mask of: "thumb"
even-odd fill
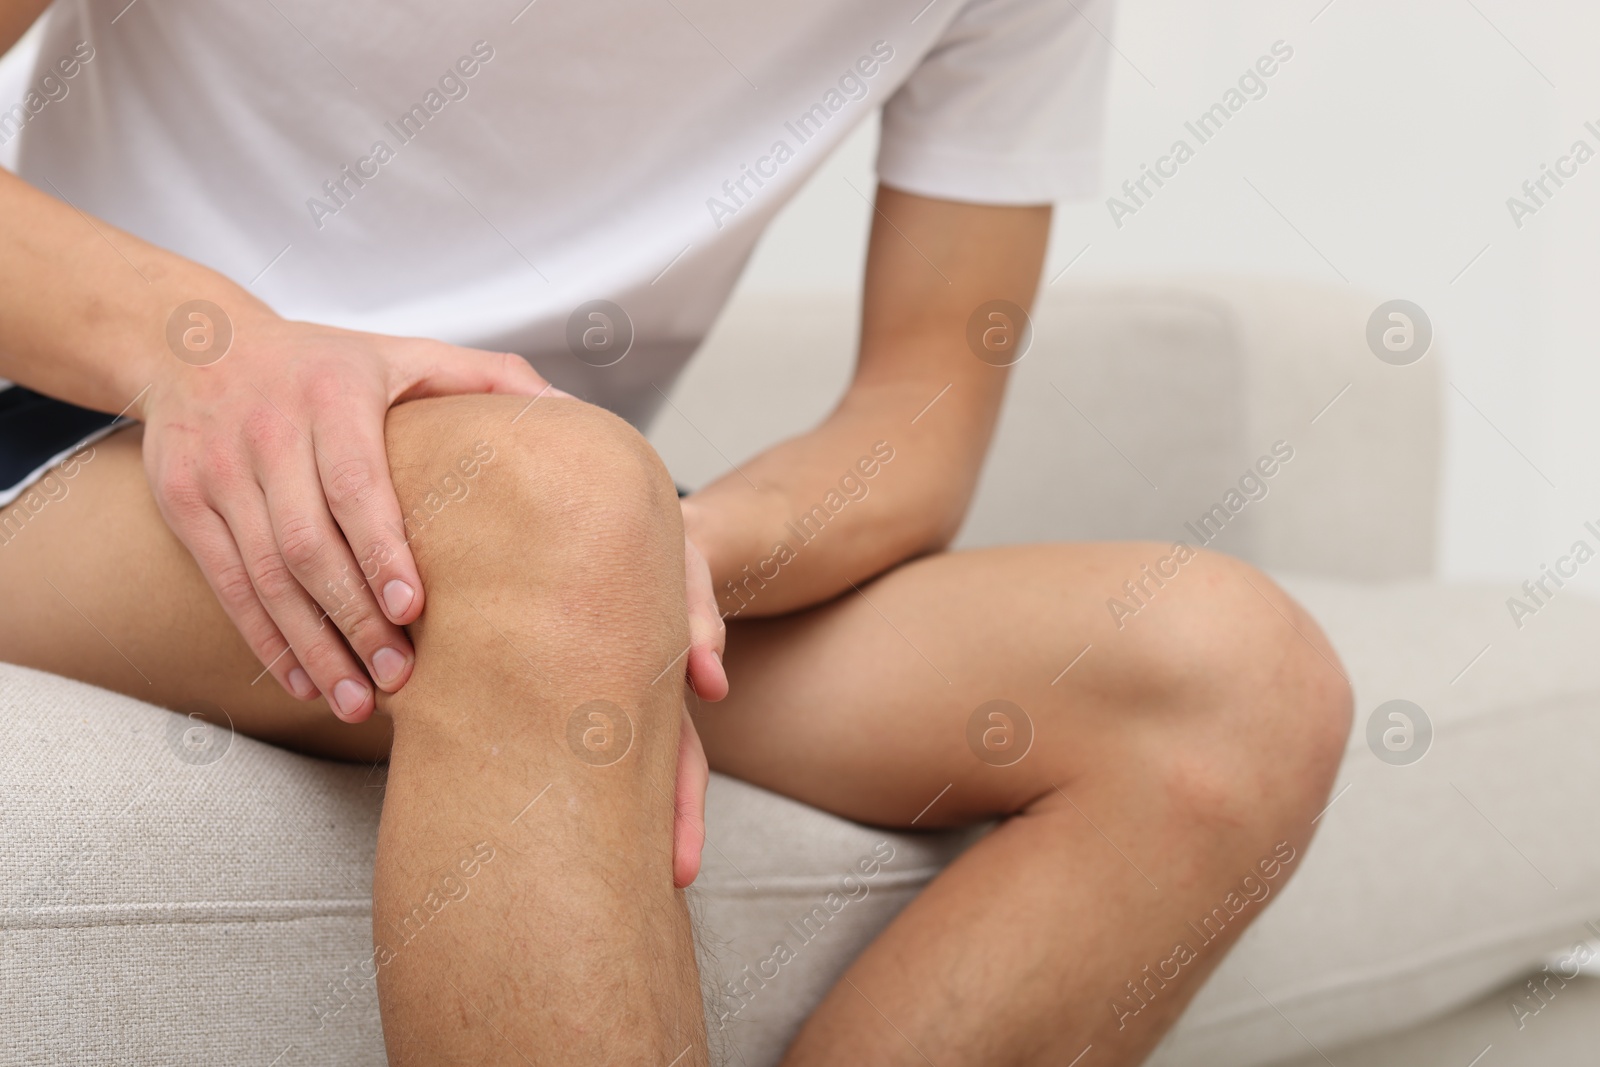
[[[682,716],[674,806],[675,814],[673,860],[674,888],[685,888],[694,881],[699,872],[705,836],[705,806],[709,772],[706,755],[686,706]]]
[[[702,700],[715,701],[723,699],[730,690],[722,657],[725,648],[726,628],[718,608],[708,565],[698,547],[686,535],[686,598],[691,644],[687,665],[688,682]]]
[[[513,353],[497,352],[468,348],[437,342],[421,342],[415,361],[409,369],[409,379],[393,402],[420,398],[464,394],[499,394],[566,397],[572,395],[554,387],[523,358]]]

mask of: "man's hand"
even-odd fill
[[[688,651],[687,676],[690,685],[701,699],[718,702],[728,694],[728,684],[722,661],[725,646],[726,628],[718,606],[707,561],[693,540],[694,506],[685,500],[682,504],[686,530],[686,593],[691,644]]]
[[[388,408],[404,399],[466,393],[559,394],[521,358],[424,340],[364,334],[279,319],[265,312],[235,323],[234,346],[216,363],[200,367],[174,360],[151,386],[143,406],[145,467],[164,519],[194,556],[220,602],[257,657],[287,691],[304,701],[323,694],[338,717],[350,722],[364,721],[376,707],[369,677],[387,693],[398,690],[410,675],[415,653],[402,627],[420,615],[424,597],[385,455],[384,426]]]
[[[726,632],[714,595],[708,565],[689,534],[685,534],[686,590],[690,635],[686,675],[688,683],[700,700],[719,701],[727,695],[729,687],[722,661]],[[709,770],[704,750],[686,706],[682,721],[675,795],[674,884],[680,889],[692,883],[698,874],[705,837],[704,816]],[[692,505],[683,503],[686,532],[696,522]]]
[[[694,881],[699,872],[705,836],[705,804],[709,775],[708,761],[686,706],[682,718],[674,803],[675,816],[674,828],[673,876],[675,888],[685,888]]]

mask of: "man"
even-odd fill
[[[1235,923],[1164,979],[1150,972],[1258,863],[1303,847],[1343,746],[1350,696],[1316,625],[1262,574],[1222,557],[1198,553],[1137,622],[1118,632],[1102,604],[1167,545],[1057,545],[949,554],[1000,408],[1007,341],[1039,280],[1052,202],[1091,180],[1107,8],[1049,0],[972,0],[887,7],[835,1],[770,11],[723,3],[435,5],[89,1],[53,10],[19,120],[18,174],[0,181],[0,369],[13,493],[55,460],[56,492],[0,548],[0,656],[173,706],[209,701],[246,734],[310,753],[391,761],[373,892],[378,945],[478,846],[471,908],[445,909],[416,940],[376,958],[390,1062],[704,1064],[709,1055],[682,887],[696,874],[706,764],[846,817],[898,827],[1006,821],[938,878],[860,958],[799,1036],[786,1062],[996,1064],[1139,1062],[1244,924]],[[831,417],[683,500],[639,432],[714,317],[765,222],[850,127],[885,107],[857,376]],[[1020,760],[976,756],[1021,717],[971,720],[994,699],[1022,708],[1034,737]],[[12,42],[43,10],[42,0],[2,0],[0,42]],[[515,818],[540,796],[543,818]]]

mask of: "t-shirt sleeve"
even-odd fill
[[[885,105],[876,171],[881,182],[908,192],[941,199],[994,204],[1038,204],[1092,195],[1099,179],[1103,113],[1108,66],[1112,0],[968,0],[937,43]]]

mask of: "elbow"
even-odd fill
[[[918,512],[920,519],[908,533],[911,549],[907,558],[934,554],[948,549],[959,533],[968,514],[971,497],[970,488],[963,487],[964,491],[957,493],[942,493],[938,499],[927,502]]]

